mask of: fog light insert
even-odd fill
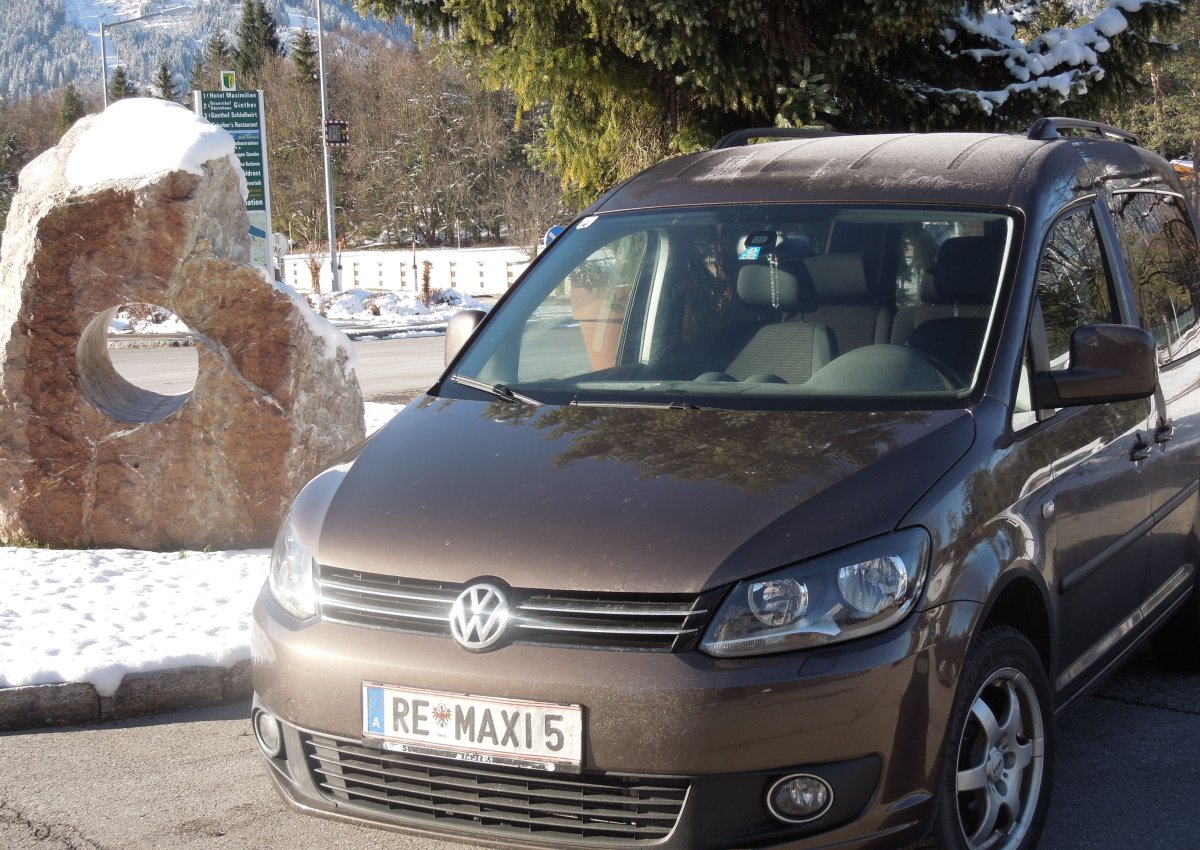
[[[278,758],[283,752],[283,743],[280,724],[274,716],[262,710],[255,712],[253,723],[256,739],[262,751],[270,758]]]
[[[830,807],[833,797],[833,790],[823,778],[807,774],[799,774],[782,778],[772,786],[767,796],[767,805],[772,815],[778,819],[790,823],[800,823],[813,820],[824,814]]]

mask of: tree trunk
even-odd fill
[[[1157,62],[1152,60],[1149,64],[1150,79],[1152,87],[1154,116],[1154,122],[1159,140],[1157,152],[1164,157],[1167,155],[1166,146],[1166,134],[1167,122],[1161,70]]]

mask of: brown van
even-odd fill
[[[894,848],[931,834],[939,848],[1034,848],[1046,814],[1054,757],[1054,722],[1147,638],[1168,664],[1195,666],[1200,657],[1196,568],[1200,415],[1200,270],[1195,223],[1171,167],[1117,129],[1086,122],[1044,118],[1024,136],[974,134],[811,136],[718,149],[665,162],[612,190],[558,236],[490,314],[462,313],[450,324],[446,376],[371,439],[318,476],[294,500],[254,614],[254,730],[283,798],[308,813],[503,847]]]

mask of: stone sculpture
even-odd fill
[[[249,264],[249,220],[244,210],[244,183],[229,137],[179,107],[122,106],[123,100],[99,116],[85,118],[22,172],[0,254],[0,539],[26,538],[56,547],[113,546],[145,549],[268,546],[293,495],[323,464],[363,438],[363,404],[348,341],[290,291],[267,280],[262,270]],[[193,333],[198,352],[198,378],[190,394],[169,397],[136,387],[115,371],[107,349],[107,325],[116,308],[129,302],[159,305],[179,316]],[[115,129],[146,150],[142,160],[153,173],[109,175],[78,167],[85,148],[95,160],[96,145],[110,139]],[[199,162],[188,160],[214,146],[193,144],[181,122],[203,124],[202,136],[227,153]],[[163,146],[191,144],[176,167],[153,171]],[[160,123],[176,129],[158,134]]]

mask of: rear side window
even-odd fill
[[[1200,261],[1190,221],[1181,198],[1165,193],[1130,192],[1116,194],[1113,203],[1117,229],[1129,267],[1143,326],[1155,337],[1160,363],[1164,365],[1200,349],[1196,339],[1200,334]]]
[[[1110,281],[1095,221],[1090,207],[1080,209],[1065,216],[1056,223],[1046,244],[1040,263],[1037,284],[1045,326],[1051,369],[1068,369],[1071,336],[1077,328],[1091,324],[1110,323],[1115,320]]]

